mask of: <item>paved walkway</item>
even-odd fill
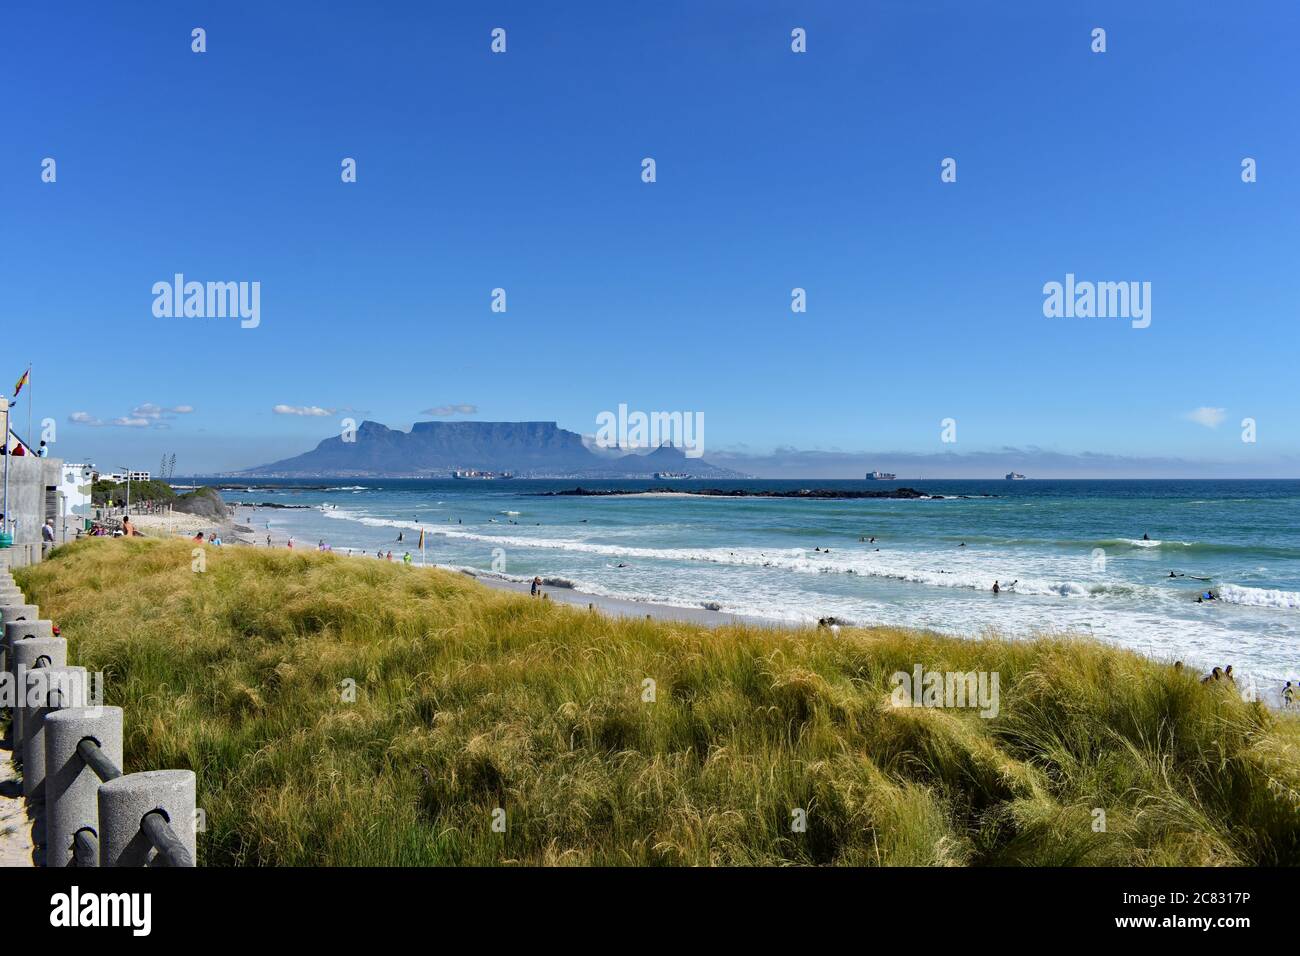
[[[4,740],[0,742],[0,867],[35,867],[37,853],[33,836],[33,826],[37,823],[29,818],[27,806],[22,794],[21,776],[13,764],[10,738],[7,733]]]

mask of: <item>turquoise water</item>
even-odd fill
[[[295,535],[301,548],[325,541],[336,551],[412,550],[423,526],[428,562],[523,580],[536,575],[592,593],[689,607],[704,607],[776,621],[811,622],[828,615],[850,623],[917,626],[965,636],[988,632],[1016,636],[1049,631],[1080,633],[1201,668],[1232,663],[1237,673],[1255,678],[1262,696],[1272,698],[1283,680],[1300,678],[1300,481],[812,481],[672,482],[671,487],[885,489],[906,484],[945,500],[806,500],[679,497],[541,497],[536,493],[575,487],[578,481],[385,481],[347,480],[321,491],[294,486],[329,482],[267,482],[250,493],[225,493],[229,501],[310,505],[306,509],[258,511],[258,529]],[[644,489],[663,482],[583,482],[584,487]],[[1018,582],[1011,593],[992,594],[993,581]],[[1194,598],[1208,587],[1220,600],[1197,604]]]

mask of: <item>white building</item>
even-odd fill
[[[129,476],[129,481],[149,481],[152,474],[148,471],[132,471],[128,473],[124,472],[118,472],[99,474],[96,477],[100,479],[117,483],[123,483],[127,481]]]

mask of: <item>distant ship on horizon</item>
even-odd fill
[[[456,470],[452,472],[452,478],[463,480],[482,480],[509,479],[513,478],[513,474],[509,472],[499,472],[468,470]]]
[[[689,479],[693,477],[691,474],[663,471],[661,472],[654,472],[653,477],[658,480],[674,480]]]
[[[875,481],[892,481],[897,480],[897,475],[893,473],[888,473],[880,471],[873,471],[865,474],[865,479]]]
[[[1027,480],[1025,475],[1014,471],[1005,475],[1005,480]]]

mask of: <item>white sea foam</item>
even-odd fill
[[[1017,576],[1014,568],[989,570],[987,558],[973,551],[965,556],[944,555],[952,570],[931,566],[938,556],[927,552],[867,552],[846,548],[834,553],[808,552],[805,548],[762,550],[751,548],[650,548],[590,542],[584,540],[476,533],[459,526],[422,525],[412,521],[375,517],[361,512],[323,511],[330,518],[355,521],[373,527],[389,527],[416,530],[424,526],[426,533],[455,540],[484,542],[501,547],[543,549],[598,555],[613,558],[641,558],[650,560],[696,562],[743,567],[773,568],[802,574],[852,574],[930,586],[988,592],[996,578],[1008,588],[1014,580],[1014,593],[1084,599],[1099,594],[1132,594],[1137,586],[1103,581],[1056,580]]]
[[[1300,592],[1271,589],[1262,589],[1224,583],[1218,590],[1218,599],[1227,603],[1239,605],[1288,609],[1300,609]]]

